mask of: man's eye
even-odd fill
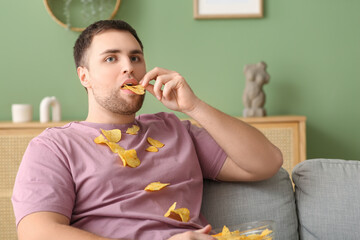
[[[117,59],[114,57],[108,57],[104,60],[107,62],[113,62]]]
[[[130,60],[133,62],[138,62],[140,60],[139,57],[135,56],[131,57],[130,56]]]

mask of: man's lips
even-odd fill
[[[129,79],[125,80],[123,84],[122,83],[122,87],[123,89],[124,85],[131,85],[129,86],[134,85],[132,86],[138,85],[138,81],[132,78],[133,79]]]

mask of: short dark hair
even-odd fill
[[[111,30],[113,29],[123,31],[128,31],[133,35],[140,45],[143,51],[143,45],[136,32],[135,29],[130,26],[127,22],[120,20],[100,20],[88,26],[79,36],[75,43],[73,50],[74,57],[76,68],[84,65],[84,56],[86,51],[90,46],[92,42],[94,36],[105,30]]]

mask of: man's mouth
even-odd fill
[[[145,94],[145,88],[141,85],[137,84],[139,85],[135,85],[132,83],[128,83],[124,84],[121,88],[122,89],[126,89],[131,91],[136,94],[141,95]]]
[[[138,85],[137,83],[128,81],[126,83],[125,81],[121,87],[121,89],[128,89],[129,85],[130,87]]]

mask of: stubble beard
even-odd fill
[[[107,96],[102,96],[98,95],[93,89],[93,94],[95,99],[98,104],[110,112],[122,115],[132,115],[139,111],[141,108],[143,104],[144,98],[145,95],[137,95],[135,94],[131,95],[127,95],[125,99],[120,93],[121,89],[116,89],[111,91],[111,93]]]

